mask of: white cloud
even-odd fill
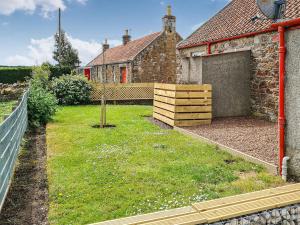
[[[83,5],[85,5],[87,1],[88,0],[76,0],[77,2]]]
[[[35,11],[39,11],[42,16],[47,18],[52,13],[58,9],[60,7],[63,11],[66,7],[65,0],[0,0],[0,14],[5,15],[9,15],[15,12],[16,11],[24,11],[31,14],[35,12]],[[86,4],[87,0],[77,0],[75,1],[81,4]],[[69,2],[72,0],[68,0]]]
[[[37,39],[31,39],[29,45],[27,46],[28,52],[26,55],[17,54],[6,58],[5,63],[8,65],[24,65],[28,66],[33,65],[39,65],[47,61],[51,63],[55,63],[52,58],[52,54],[54,49],[54,37],[47,37],[49,38]],[[100,42],[92,41],[86,41],[67,35],[73,47],[78,50],[80,60],[82,61],[82,65],[84,65],[91,61],[95,56],[101,52],[102,45]],[[121,40],[108,40],[108,42],[112,47],[121,44]]]

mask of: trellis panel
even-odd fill
[[[100,84],[95,84],[93,85],[93,89],[91,95],[91,101],[95,101],[96,102],[101,101],[102,96],[104,93],[104,88],[105,90],[105,99],[110,101],[110,100],[114,101],[131,100],[152,100],[154,96],[154,84],[152,83],[141,83],[123,84],[117,83],[119,84],[105,84],[105,88],[104,85],[99,83]]]

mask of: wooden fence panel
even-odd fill
[[[154,96],[154,84],[152,83],[133,83],[131,84],[105,84],[105,96],[106,100],[114,100],[118,101],[127,100],[152,100]],[[101,101],[101,98],[104,92],[103,84],[98,83],[100,84],[94,84],[93,89],[91,95],[91,101],[95,101],[96,102]]]
[[[206,124],[210,124],[212,117],[212,86],[208,84],[202,85],[189,85],[167,84],[154,84],[154,96],[153,117],[159,120],[172,126],[180,126],[178,127],[192,126]]]
[[[28,91],[23,95],[22,99],[17,107],[0,125],[0,212],[2,207],[9,188],[12,177],[21,142],[24,134],[26,130],[28,121],[27,118],[27,101]]]

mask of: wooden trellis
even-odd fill
[[[117,83],[119,84],[105,84],[105,99],[110,101],[111,100],[115,101],[130,100],[152,100],[154,96],[154,84],[152,83],[137,83],[123,84]],[[96,84],[94,84],[93,89],[91,95],[91,101],[101,101],[101,98],[103,94],[103,85],[100,83]]]

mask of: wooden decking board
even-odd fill
[[[237,217],[249,215],[251,214],[295,204],[300,203],[300,184],[294,184],[285,186],[246,194],[209,201],[201,203],[193,204],[193,207],[187,207],[171,210],[137,216],[109,221],[98,223],[93,225],[136,225],[140,224],[149,225],[193,225],[205,223],[211,223],[226,220]]]
[[[300,202],[300,191],[295,192],[282,195],[276,196],[243,203],[219,208],[205,212],[199,213],[201,215],[206,218],[208,223],[212,223],[217,221],[226,220],[228,219],[251,214],[268,210],[275,208],[279,208],[287,205],[291,205]]]
[[[159,221],[155,221],[147,223],[144,223],[144,225],[175,225],[173,224],[180,225],[193,225],[197,224],[206,223],[206,221],[208,220],[198,213],[193,213],[193,214],[181,216],[176,217],[168,219],[161,220]]]
[[[226,206],[244,202],[256,200],[263,198],[270,197],[277,195],[280,195],[294,192],[300,190],[300,184],[294,184],[292,185],[291,185],[260,191],[249,193],[244,194],[236,196],[224,197],[226,198],[212,200],[201,203],[196,203],[192,205],[197,211],[204,211],[213,209]]]
[[[143,224],[160,220],[167,219],[184,215],[188,215],[194,213],[195,211],[192,207],[189,206],[185,207],[168,210],[152,213],[147,214],[124,218],[108,221],[92,224],[90,225],[134,225]]]

